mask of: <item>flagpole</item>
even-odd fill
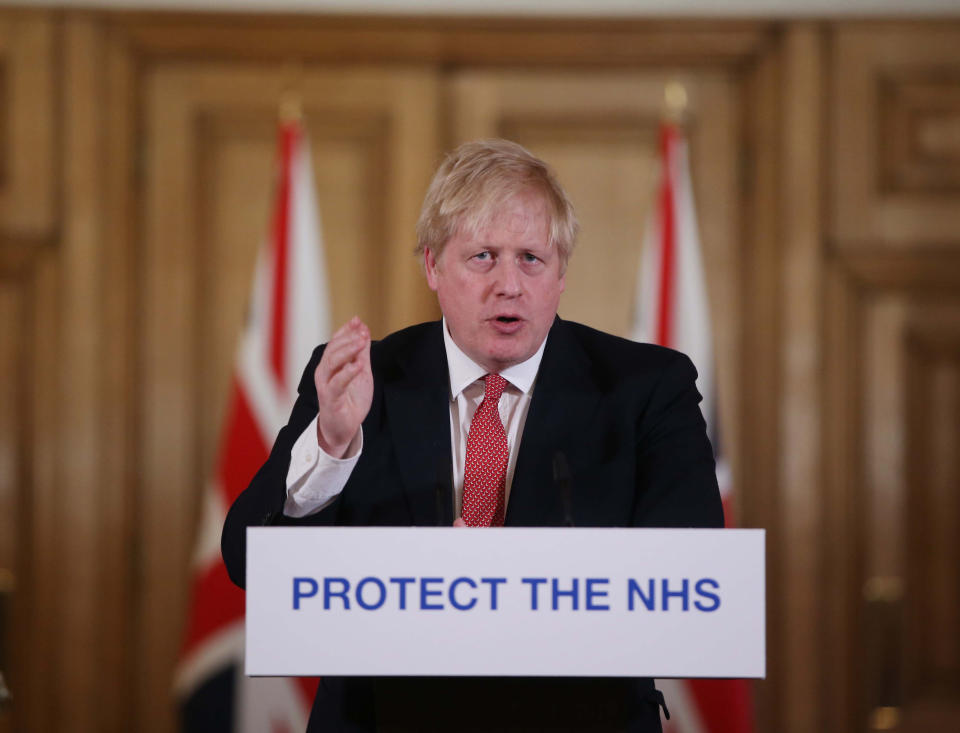
[[[279,119],[281,124],[298,123],[302,122],[303,116],[301,95],[296,89],[288,88],[282,92],[279,103]]]
[[[303,119],[303,110],[301,88],[301,82],[303,75],[303,68],[300,62],[291,62],[286,67],[283,74],[286,80],[280,95],[278,110],[280,124],[295,123],[301,123]]]
[[[673,80],[666,83],[664,89],[664,121],[671,124],[682,125],[686,118],[686,114],[688,105],[688,94],[685,86],[679,81]]]

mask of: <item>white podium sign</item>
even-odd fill
[[[701,530],[505,528],[497,529],[431,528],[248,528],[247,541],[246,670],[248,675],[402,675],[765,677],[765,563],[763,530]]]

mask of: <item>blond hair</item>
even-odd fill
[[[475,234],[488,225],[495,214],[506,202],[519,193],[533,191],[541,195],[546,205],[549,222],[549,244],[556,247],[560,258],[561,271],[565,271],[578,231],[578,223],[571,203],[552,170],[547,164],[516,143],[501,139],[492,139],[465,143],[447,155],[438,169],[427,191],[417,226],[417,254],[422,257],[426,247],[438,258],[448,240],[459,230]]]

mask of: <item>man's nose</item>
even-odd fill
[[[502,260],[498,266],[496,286],[497,294],[506,297],[516,297],[520,295],[522,291],[522,285],[520,268],[518,263],[510,260]]]

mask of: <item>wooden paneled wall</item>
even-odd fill
[[[740,524],[768,528],[768,679],[755,686],[761,731],[947,730],[960,727],[960,497],[960,93],[960,24],[953,22],[680,22],[350,18],[0,10],[0,592],[8,609],[0,662],[16,702],[0,714],[0,731],[173,731],[172,677],[186,606],[191,553],[257,247],[267,227],[277,103],[292,84],[301,96],[313,150],[336,322],[359,312],[378,335],[437,314],[411,252],[420,199],[441,152],[464,139],[494,135],[515,138],[555,164],[580,213],[584,232],[571,265],[561,314],[622,334],[628,327],[642,229],[656,171],[656,132],[664,83],[681,80],[690,95],[688,131],[715,326],[722,427],[733,464]]]
[[[55,488],[57,430],[53,429],[50,398],[55,376],[54,346],[58,324],[54,295],[59,222],[57,145],[55,29],[45,14],[0,14],[0,309],[0,374],[0,596],[4,627],[0,641],[2,669],[25,709],[37,707],[43,696],[44,681],[59,680],[59,671],[52,663],[58,641],[54,636],[59,620],[51,587],[57,582],[58,523],[47,502]],[[24,727],[22,714],[16,709],[0,710],[0,726],[6,731]],[[29,661],[32,654],[44,657],[43,666]]]
[[[844,27],[831,34],[830,51],[835,63],[830,93],[837,102],[830,110],[830,224],[826,233],[826,343],[829,350],[825,407],[827,419],[824,548],[827,553],[827,639],[831,641],[832,712],[849,726],[908,731],[949,730],[960,726],[960,493],[957,387],[960,323],[960,27],[948,26]]]

